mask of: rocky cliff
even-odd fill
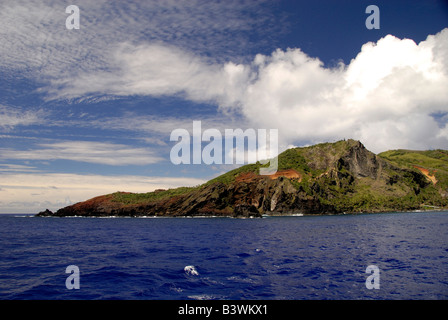
[[[422,162],[414,159],[416,163],[399,157],[395,159],[388,154],[380,156],[369,151],[358,141],[350,140],[333,143],[325,143],[309,147],[289,149],[278,156],[279,169],[276,174],[269,176],[258,176],[260,164],[246,165],[216,178],[198,187],[163,190],[140,194],[121,192],[101,196],[60,209],[54,213],[48,210],[41,212],[37,216],[215,216],[258,217],[264,215],[307,214],[330,214],[358,212],[374,212],[412,210],[425,208],[446,207],[448,188],[448,152],[441,150],[439,156],[441,163],[436,172],[422,166]],[[427,172],[434,172],[433,177]],[[436,175],[440,178],[441,182],[436,179]]]

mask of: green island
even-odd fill
[[[37,216],[207,216],[260,217],[264,215],[329,214],[423,210],[440,210],[448,208],[448,150],[415,151],[411,150],[391,150],[377,155],[367,150],[361,142],[349,139],[331,143],[323,143],[311,146],[288,149],[278,155],[278,171],[272,175],[259,175],[260,163],[245,165],[230,171],[196,187],[185,187],[141,193],[118,192],[100,196],[62,208],[55,212],[47,210],[40,212]]]

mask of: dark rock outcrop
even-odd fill
[[[54,214],[53,212],[48,209],[45,209],[47,210],[38,213],[38,216],[53,216]]]

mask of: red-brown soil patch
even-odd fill
[[[298,179],[299,182],[301,182],[302,178],[301,174],[295,170],[293,169],[285,169],[287,170],[282,170],[278,171],[274,174],[266,176],[273,180],[278,178],[281,177],[285,177],[291,179]],[[237,182],[249,182],[261,177],[263,176],[261,176],[252,172],[245,172],[247,173],[242,173],[240,174],[235,178]]]
[[[242,173],[235,177],[236,182],[248,182],[252,181],[258,177],[260,176],[252,172],[244,172],[246,173]]]
[[[435,176],[430,174],[429,170],[426,169],[415,165],[413,167],[417,169],[423,173],[421,174],[423,174],[434,184],[436,184],[438,181]]]
[[[298,179],[300,183],[302,179],[302,178],[301,174],[295,170],[293,169],[285,169],[287,170],[283,170],[279,171],[272,175],[270,175],[268,176],[272,179],[276,179],[280,177],[285,177],[291,179]]]
[[[108,194],[109,195],[104,195],[95,197],[91,199],[81,202],[79,202],[73,205],[73,208],[77,210],[82,210],[86,208],[90,208],[97,207],[101,205],[107,204],[111,203],[112,195]]]

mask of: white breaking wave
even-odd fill
[[[191,275],[195,275],[193,276],[199,275],[199,274],[195,267],[190,265],[189,266],[185,266],[184,269],[185,273]]]
[[[197,295],[192,295],[188,296],[188,298],[196,300],[210,300],[221,299],[225,299],[225,296],[220,295],[208,294],[199,294]]]

